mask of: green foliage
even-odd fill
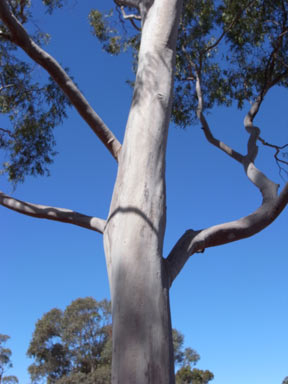
[[[240,2],[235,0],[184,0],[181,20],[178,33],[174,97],[172,120],[181,127],[185,127],[195,122],[198,102],[195,91],[196,71],[200,77],[205,109],[208,110],[217,105],[231,106],[233,102],[241,109],[245,102],[252,102],[260,93],[264,94],[268,87],[277,84],[288,87],[288,63],[287,59],[288,41],[288,8],[283,0],[270,1],[262,0],[245,0]],[[95,34],[107,52],[116,54],[128,48],[132,49],[134,61],[133,68],[136,69],[137,57],[137,52],[139,48],[140,34],[135,28],[126,30],[130,22],[122,18],[120,8],[116,6],[117,13],[103,13],[96,11],[95,23],[93,25]],[[117,48],[110,47],[110,41],[113,37],[117,39]],[[135,12],[128,7],[124,7],[126,14]]]
[[[0,172],[8,174],[9,178],[13,183],[22,182],[26,175],[42,175],[48,173],[48,167],[52,162],[56,153],[54,149],[55,143],[53,133],[54,127],[61,124],[66,115],[66,108],[69,103],[62,91],[51,78],[41,76],[40,81],[39,67],[28,61],[23,60],[14,44],[9,39],[9,34],[4,25],[0,23],[0,29],[3,33],[0,38],[0,113],[5,117],[4,124],[0,128],[0,149],[5,150],[7,161],[3,164]],[[18,18],[23,24],[28,23],[31,16],[29,12],[30,1],[16,1],[10,1],[11,7]],[[39,43],[46,43],[49,35],[37,31],[33,38]],[[60,6],[61,1],[45,1],[50,13],[56,6]]]
[[[179,367],[179,368],[176,374],[176,384],[206,384],[214,378],[214,376],[211,372],[207,370],[203,371],[196,368],[191,368],[199,361],[200,357],[199,354],[194,350],[188,347],[184,349],[184,336],[177,330],[173,329],[172,335],[173,337],[174,355],[175,365]]]
[[[42,0],[42,2],[47,8],[47,12],[50,14],[52,14],[53,11],[58,8],[62,8],[64,5],[65,0]]]
[[[18,380],[16,376],[4,376],[4,373],[9,369],[13,367],[13,365],[11,361],[11,357],[12,353],[10,349],[4,346],[6,343],[10,338],[8,335],[0,334],[0,383],[11,384],[17,384]]]
[[[186,0],[184,4],[183,13],[180,25],[177,47],[175,94],[173,109],[173,119],[176,124],[185,127],[195,121],[198,102],[195,93],[195,86],[196,72],[200,76],[205,109],[209,111],[215,104],[229,106],[235,101],[240,109],[246,102],[254,101],[259,94],[263,95],[270,86],[277,84],[287,87],[288,83],[287,58],[288,39],[287,32],[288,25],[287,21],[288,11],[281,0],[272,2],[263,0],[245,1],[226,0],[217,2],[216,1]],[[286,62],[286,68],[282,65]]]
[[[288,384],[288,376],[285,378],[284,379],[282,383],[283,384]]]
[[[196,364],[200,357],[197,353],[197,352],[190,348],[185,348],[184,350],[184,336],[180,332],[175,329],[173,329],[172,334],[173,339],[174,355],[174,360],[176,365],[184,366],[192,364]]]
[[[127,51],[130,48],[134,54],[138,52],[140,41],[140,36],[137,30],[135,34],[135,29],[128,26],[124,24],[121,18],[120,12],[118,8],[115,9],[119,12],[116,12],[112,9],[103,13],[96,9],[92,9],[89,15],[89,21],[92,28],[92,32],[98,39],[102,44],[103,49],[108,53],[114,55],[118,55],[119,53]]]
[[[3,376],[2,383],[3,384],[18,384],[19,382],[17,377],[15,376],[5,376],[4,378]]]
[[[27,353],[34,361],[29,370],[32,382],[36,383],[45,380],[47,384],[107,384],[111,382],[112,344],[112,332],[110,303],[105,300],[98,302],[91,297],[75,299],[64,311],[55,308],[46,313],[36,324],[35,330]],[[183,378],[184,372],[188,375],[193,373],[194,377],[208,377],[206,371],[191,369],[191,366],[196,364],[200,357],[192,348],[184,348],[184,336],[174,328],[173,333],[174,357],[175,363],[179,368],[179,380]],[[195,381],[195,384],[205,384],[213,378],[213,374],[208,381]]]
[[[110,382],[111,351],[111,321],[110,304],[105,300],[98,302],[92,298],[88,298],[82,299],[78,299],[74,301],[63,311],[57,309],[53,309],[47,313],[37,322],[27,354],[36,361],[29,368],[32,382],[38,382],[44,379],[50,384],[54,383],[61,384],[83,383],[88,384],[90,383],[105,384]]]
[[[189,366],[184,366],[186,367],[183,367],[177,372],[176,377],[176,384],[206,384],[214,378],[214,376],[211,372],[207,370],[203,371],[196,368],[191,369]]]
[[[196,114],[198,102],[195,90],[196,75],[200,77],[204,106],[204,110],[208,111],[216,105],[230,106],[235,102],[239,108],[263,95],[274,85],[288,87],[288,7],[284,0],[267,1],[263,0],[244,0],[240,2],[235,0],[184,0],[183,10],[179,27],[177,45],[174,90],[174,100],[172,108],[172,121],[182,127],[187,127],[197,120]],[[39,175],[48,174],[48,168],[55,155],[54,128],[60,124],[66,116],[66,109],[69,103],[65,96],[52,79],[37,78],[37,72],[31,62],[23,60],[16,47],[10,40],[7,28],[0,22],[0,112],[7,117],[5,126],[0,127],[0,148],[4,149],[7,158],[0,172],[8,174],[10,180],[15,183],[23,181],[26,175]],[[135,73],[137,66],[137,58],[141,36],[139,17],[139,11],[130,7],[120,7],[115,0],[115,8],[104,12],[93,8],[89,15],[89,22],[93,33],[97,38],[106,52],[113,55],[128,51],[132,54],[132,66]],[[32,29],[30,5],[30,0],[10,0],[9,4],[17,18]],[[54,10],[64,6],[66,0],[41,0],[50,15]],[[49,36],[37,30],[32,37],[42,44],[47,43]]]

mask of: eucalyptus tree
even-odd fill
[[[5,346],[6,342],[11,338],[8,335],[0,334],[0,384],[16,384],[18,383],[18,379],[16,376],[12,375],[6,375],[7,370],[8,370],[13,367],[13,365],[11,361],[11,357],[12,353],[10,349]]]
[[[62,311],[56,307],[46,313],[37,321],[27,353],[27,355],[34,361],[28,368],[32,382],[36,383],[44,380],[48,383],[55,383],[60,384],[71,383],[97,383],[106,384],[111,382],[111,315],[110,304],[107,300],[97,301],[90,297],[76,299]]]
[[[113,345],[112,383],[174,383],[173,351],[169,301],[169,289],[189,258],[194,254],[209,248],[252,236],[272,223],[285,207],[288,200],[288,183],[279,194],[279,186],[255,166],[259,143],[273,147],[278,166],[285,172],[286,161],[279,153],[286,147],[267,142],[254,122],[266,94],[276,85],[288,87],[288,70],[287,49],[288,45],[287,2],[283,0],[220,1],[182,0],[114,0],[111,4],[114,8],[105,15],[95,9],[90,12],[90,21],[95,34],[109,53],[118,53],[131,48],[136,77],[133,83],[134,90],[123,142],[122,144],[91,106],[67,72],[42,46],[46,36],[36,31],[33,36],[29,0],[0,0],[1,30],[1,111],[10,117],[10,127],[1,128],[0,145],[10,153],[10,161],[4,164],[3,173],[7,172],[12,181],[23,181],[25,174],[44,174],[53,157],[53,127],[63,121],[68,103],[75,108],[118,163],[118,170],[109,212],[106,219],[85,215],[71,210],[23,202],[1,192],[1,205],[18,212],[35,217],[71,223],[103,234],[105,253],[112,301]],[[188,229],[179,239],[168,255],[162,254],[166,222],[165,156],[170,118],[177,124],[186,126],[198,119],[208,141],[242,166],[247,177],[259,190],[263,200],[260,207],[247,216],[231,222],[217,224],[200,230]],[[243,126],[248,134],[247,149],[240,153],[214,136],[205,113],[216,104],[230,106],[234,101],[240,107],[248,107]],[[33,78],[33,65],[17,55],[19,48],[48,73],[47,81],[39,84]],[[66,2],[61,0],[43,0],[49,13]]]

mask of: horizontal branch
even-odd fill
[[[69,76],[56,60],[33,41],[22,25],[12,13],[6,0],[0,0],[0,17],[10,31],[12,41],[26,52],[29,57],[44,68],[51,76],[67,96],[72,104],[94,132],[103,143],[117,161],[121,146],[121,144],[90,105],[86,99]]]
[[[234,221],[213,226],[209,228],[197,231],[191,230],[186,231],[177,242],[168,256],[166,260],[168,270],[171,284],[182,269],[189,257],[198,252],[203,252],[205,248],[221,245],[236,241],[253,236],[271,224],[283,210],[288,203],[288,183],[287,183],[279,196],[275,196],[261,205],[255,212],[247,216]]]
[[[0,205],[15,211],[19,213],[37,218],[50,220],[73,224],[79,226],[101,233],[103,233],[105,227],[106,221],[102,219],[95,217],[85,215],[71,210],[42,205],[33,204],[16,199],[9,196],[0,191]]]

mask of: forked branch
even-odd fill
[[[80,91],[72,80],[65,71],[55,59],[34,42],[27,32],[11,11],[9,6],[6,0],[0,0],[0,17],[10,31],[12,41],[18,46],[22,48],[34,61],[42,66],[51,76],[67,96],[72,104],[94,132],[103,143],[117,161],[121,147],[121,144],[90,105],[84,96]]]
[[[37,218],[46,219],[60,222],[73,224],[79,226],[95,231],[99,233],[103,233],[105,227],[106,221],[102,219],[95,217],[85,215],[72,210],[48,206],[35,204],[30,203],[19,200],[7,195],[0,191],[0,205],[20,213]]]
[[[126,14],[124,6],[122,6],[120,7],[122,15],[122,16],[125,20],[129,20],[134,28],[138,31],[141,31],[141,28],[137,26],[136,22],[135,22],[136,20],[140,21],[142,19],[140,15],[136,14]]]
[[[207,248],[225,244],[253,236],[271,224],[288,204],[288,182],[285,186],[279,196],[278,191],[279,186],[266,177],[254,164],[258,151],[257,142],[260,136],[260,128],[253,126],[253,121],[262,103],[264,94],[259,95],[255,102],[251,107],[244,120],[244,124],[246,131],[250,134],[247,147],[247,154],[244,156],[235,151],[214,138],[202,111],[203,107],[200,79],[199,75],[196,70],[196,89],[198,100],[198,108],[197,113],[206,137],[208,141],[242,164],[249,179],[260,191],[263,199],[260,207],[255,211],[249,215],[234,221],[221,224],[197,231],[191,229],[185,232],[177,242],[168,256],[166,260],[166,264],[171,284],[182,269],[189,257],[198,252],[202,252]]]
[[[279,153],[286,148],[288,149],[288,144],[287,144],[280,146],[270,143],[264,140],[263,138],[259,137],[258,139],[263,145],[274,149],[275,150],[274,157],[279,169],[280,177],[282,172],[286,173],[288,176],[288,171],[281,165],[288,166],[288,161],[279,158]]]

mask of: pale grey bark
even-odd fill
[[[121,148],[121,144],[90,105],[86,99],[69,76],[56,60],[32,40],[22,25],[12,13],[6,0],[0,0],[0,17],[10,31],[10,38],[13,42],[24,50],[32,59],[46,70],[56,82],[67,96],[82,117],[110,152],[117,161]]]
[[[239,153],[233,149],[223,142],[219,140],[214,137],[211,131],[208,123],[203,113],[203,100],[200,79],[200,75],[196,68],[195,72],[196,78],[196,91],[198,99],[198,102],[197,115],[202,125],[202,128],[207,139],[211,144],[217,147],[235,160],[241,163],[243,162],[244,157]]]
[[[112,300],[113,338],[112,383],[139,384],[167,384],[174,383],[173,350],[172,344],[169,301],[169,287],[162,254],[166,217],[165,156],[172,97],[177,23],[182,2],[175,0],[153,1],[150,8],[145,11],[145,19],[142,25],[142,35],[134,93],[119,162],[118,172],[106,228],[104,234],[104,241]]]
[[[279,196],[275,195],[275,197],[265,201],[256,211],[247,216],[234,221],[221,224],[197,231],[191,229],[186,231],[176,243],[166,260],[170,275],[170,284],[172,284],[176,277],[180,272],[187,261],[190,257],[197,252],[201,252],[207,248],[225,244],[253,236],[271,224],[288,204],[288,182],[283,189]],[[274,188],[268,190],[270,190],[272,196]]]
[[[7,195],[0,191],[0,204],[5,207],[20,213],[37,218],[39,218],[68,223],[83,227],[100,233],[104,232],[106,221],[102,219],[95,217],[89,216],[67,209],[35,204],[30,203],[19,200]]]
[[[197,114],[202,126],[205,136],[209,142],[218,148],[238,162],[243,165],[246,174],[249,179],[259,190],[262,196],[262,204],[256,211],[247,216],[231,222],[224,223],[200,230],[187,230],[179,239],[166,259],[167,269],[169,272],[169,281],[171,285],[184,266],[189,257],[198,252],[202,252],[207,248],[225,244],[231,242],[237,241],[252,236],[265,228],[275,220],[288,203],[288,182],[278,197],[278,191],[279,185],[270,180],[267,176],[256,167],[254,163],[258,153],[257,140],[259,139],[260,131],[258,127],[254,126],[253,121],[258,112],[264,97],[264,96],[272,85],[268,86],[262,94],[258,96],[245,117],[244,122],[245,130],[250,134],[247,146],[247,155],[242,155],[233,149],[213,136],[208,123],[203,114],[203,101],[200,78],[200,74],[195,69],[196,75],[196,92],[198,99],[198,105]]]
[[[214,137],[202,112],[203,106],[200,77],[197,77],[198,115],[207,140],[242,165],[248,177],[261,192],[263,199],[262,205],[252,214],[234,221],[195,231],[189,230],[179,239],[167,259],[163,260],[163,244],[166,222],[166,201],[165,168],[166,145],[171,108],[177,28],[182,2],[178,0],[113,0],[119,6],[128,6],[137,8],[141,16],[142,32],[135,88],[122,148],[118,141],[91,108],[59,64],[31,40],[24,29],[10,12],[6,0],[0,0],[0,16],[9,28],[13,41],[25,50],[28,55],[48,71],[67,95],[73,104],[119,162],[117,178],[107,221],[84,215],[68,210],[37,205],[16,200],[0,192],[0,204],[16,211],[27,215],[75,224],[103,233],[106,259],[112,302],[113,330],[113,353],[112,384],[174,384],[173,352],[168,289],[190,256],[207,248],[251,236],[269,225],[288,204],[288,183],[278,197],[278,187],[254,166],[260,130],[253,125],[253,120],[262,102],[262,98],[255,102],[245,120],[245,127],[249,135],[247,154],[243,155]]]

